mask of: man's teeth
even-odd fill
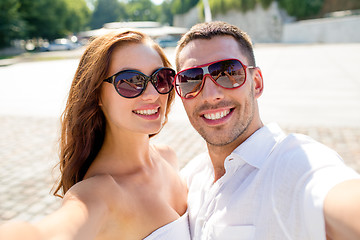
[[[208,114],[204,114],[204,118],[211,120],[216,120],[222,118],[226,116],[230,113],[230,110],[224,110],[224,111]]]
[[[158,111],[158,109],[150,109],[152,110],[148,109],[150,110],[137,110],[133,111],[137,114],[144,115],[152,115],[157,113]]]

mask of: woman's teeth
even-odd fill
[[[204,114],[204,118],[211,120],[216,120],[222,118],[226,116],[230,113],[230,110],[224,110],[224,111],[208,114]]]
[[[152,115],[157,113],[158,111],[158,109],[150,109],[152,110],[148,109],[150,110],[137,110],[133,111],[137,114],[144,115]]]

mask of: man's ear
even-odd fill
[[[252,76],[253,76],[254,86],[254,91],[255,97],[256,99],[260,97],[262,94],[264,86],[263,81],[262,73],[259,67],[255,67],[257,68],[254,68]]]

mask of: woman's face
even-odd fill
[[[136,133],[145,134],[153,134],[159,131],[165,118],[165,114],[168,94],[159,94],[149,81],[144,92],[139,96],[135,98],[125,98],[119,95],[112,84],[104,82],[101,88],[101,94],[100,105],[103,111],[107,121],[107,131],[119,131],[123,134],[132,134]],[[121,70],[137,70],[149,76],[157,69],[163,67],[162,61],[158,53],[153,48],[148,45],[137,43],[132,43],[114,49],[111,57],[108,78]]]

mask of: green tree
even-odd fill
[[[273,1],[274,0],[259,0],[259,1],[263,7],[263,8],[267,9],[271,4]]]
[[[278,0],[280,6],[287,11],[289,15],[294,16],[300,19],[308,18],[317,14],[321,9],[324,3],[324,0]],[[210,0],[209,1],[213,16],[221,13],[224,14],[232,9],[236,9],[245,12],[251,10],[255,8],[256,4],[261,4],[264,8],[268,8],[272,2],[277,0]],[[182,0],[174,0],[174,4],[180,4]]]
[[[220,0],[216,1],[209,1],[210,8],[212,12],[212,14],[216,15],[220,13],[224,14],[225,13],[226,13],[228,9],[226,8],[225,4],[225,0]]]
[[[171,8],[173,14],[181,14],[185,13],[198,4],[200,0],[173,0]]]
[[[158,7],[160,8],[158,11],[159,14],[158,21],[164,24],[167,24],[172,25],[173,23],[173,15],[171,9],[171,0],[166,0]]]
[[[72,32],[78,32],[85,29],[88,26],[90,18],[90,10],[84,0],[65,0],[67,8],[66,14],[67,14],[65,25],[66,29]]]
[[[123,20],[127,19],[125,8],[125,5],[117,0],[97,0],[95,3],[95,7],[91,20],[90,25],[92,29],[101,28],[105,23],[118,21],[119,20]]]
[[[63,36],[68,33],[65,25],[67,8],[65,0],[39,0],[35,1],[31,0],[20,0],[21,5],[19,10],[23,19],[26,23],[26,34],[28,38],[36,38],[40,37],[48,39],[54,39]]]
[[[241,10],[244,12],[251,10],[253,10],[255,7],[257,3],[257,1],[255,0],[242,0],[242,6]],[[232,0],[230,1],[234,1],[236,0]]]
[[[280,6],[286,10],[289,14],[289,15],[294,16],[300,19],[306,18],[307,17],[316,15],[321,9],[324,0],[278,0]]]
[[[63,37],[71,33],[83,30],[88,23],[90,12],[85,1],[86,0],[79,0],[75,1],[71,0],[17,0],[0,0],[0,15],[1,19],[0,24],[0,46],[8,45],[12,39],[21,38],[27,39],[38,38],[43,38],[51,40],[59,37]]]
[[[254,9],[258,0],[209,0],[209,4],[213,15],[221,14],[225,14],[230,10],[234,9],[239,10],[243,12],[245,12],[249,10]]]
[[[0,25],[0,47],[8,46],[9,45],[11,40],[16,38],[21,37],[22,33],[24,30],[24,23],[21,18],[21,16],[19,12],[20,2],[17,0],[1,0],[0,3],[0,20],[1,18]]]
[[[126,7],[128,16],[130,21],[156,21],[158,18],[160,14],[158,11],[159,9],[150,1],[152,0],[129,0]]]

